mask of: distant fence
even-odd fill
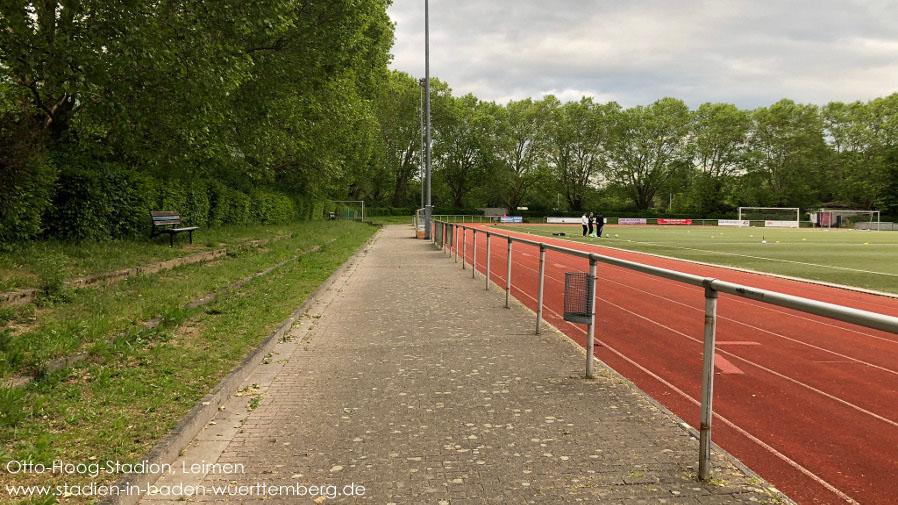
[[[631,225],[639,225],[714,226],[741,227],[785,227],[780,222],[759,220],[716,219],[694,218],[666,218],[651,217],[647,218],[631,217],[606,217],[606,224]],[[565,217],[545,217],[544,222],[550,224],[579,224],[581,218]],[[792,225],[788,227],[812,227],[813,223],[809,221],[799,221],[797,226]],[[898,231],[898,224],[894,227]],[[888,229],[883,226],[883,230]]]
[[[856,222],[855,225],[855,229],[862,230],[887,231],[898,231],[898,223],[890,222]]]
[[[491,239],[498,238],[504,240],[507,246],[506,283],[506,307],[508,307],[511,288],[512,244],[516,242],[539,247],[539,264],[536,321],[536,333],[540,334],[542,323],[546,250],[550,250],[576,257],[588,259],[593,284],[591,292],[595,293],[595,279],[599,262],[694,286],[703,287],[705,291],[705,301],[701,417],[699,433],[700,446],[699,465],[699,477],[703,480],[710,480],[711,425],[718,293],[722,293],[888,332],[898,334],[898,317],[862,310],[719,280],[714,278],[699,276],[588,252],[512,236],[474,227],[434,220],[433,229],[433,242],[441,248],[448,247],[451,256],[455,239],[461,229],[464,250],[466,251],[467,228],[473,231],[472,276],[476,275],[477,259],[477,234],[484,237],[486,256],[485,273],[487,290],[490,284],[490,255]],[[594,337],[595,303],[587,327],[587,349],[586,378],[594,378]],[[455,261],[458,262],[458,247],[454,247]],[[466,258],[462,257],[462,265],[464,269]]]

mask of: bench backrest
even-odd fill
[[[176,212],[170,211],[150,211],[153,226],[166,226],[181,225],[180,215]]]

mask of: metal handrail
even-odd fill
[[[705,288],[705,315],[701,409],[699,471],[700,480],[711,479],[710,466],[711,432],[715,342],[716,336],[717,302],[719,292],[875,329],[898,334],[898,317],[752,287],[708,277],[699,276],[589,252],[513,236],[455,223],[440,222],[441,227],[449,226],[453,228],[452,237],[456,236],[457,228],[473,230],[472,276],[476,276],[477,233],[485,234],[487,255],[485,266],[486,290],[490,287],[490,237],[501,237],[508,241],[506,285],[506,308],[510,297],[511,279],[511,259],[512,241],[539,247],[540,251],[536,333],[540,334],[544,290],[545,252],[549,250],[582,258],[589,260],[591,277],[595,283],[596,264],[600,262],[683,283]],[[594,357],[592,353],[594,337],[595,304],[592,304],[591,322],[587,325],[587,348],[586,378],[593,378]],[[463,233],[463,244],[468,234]],[[466,263],[463,256],[462,267]],[[594,284],[592,292],[596,292]]]

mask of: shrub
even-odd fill
[[[106,198],[110,190],[105,185],[100,171],[85,170],[77,167],[67,167],[60,171],[58,188],[53,198],[53,208],[48,217],[49,230],[51,234],[64,239],[75,240],[101,239],[109,237],[108,220],[110,213],[110,199]]]
[[[253,190],[250,194],[250,198],[252,202],[251,213],[253,222],[265,224],[287,223],[296,219],[297,215],[294,203],[289,197],[283,194],[263,191],[261,190]]]
[[[6,248],[13,242],[35,238],[44,230],[43,215],[50,206],[55,191],[56,169],[53,163],[45,156],[41,146],[41,140],[34,125],[10,112],[2,112],[0,116],[0,248]]]
[[[52,204],[53,195],[55,190],[56,172],[55,168],[48,162],[37,160],[35,165],[31,166],[29,175],[12,182],[0,197],[0,248],[6,247],[13,242],[32,239],[43,233],[45,226],[43,216]]]

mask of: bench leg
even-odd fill
[[[173,241],[174,233],[169,233],[170,239],[170,248],[173,248]]]
[[[192,231],[193,230],[189,231],[189,243],[192,244]]]

